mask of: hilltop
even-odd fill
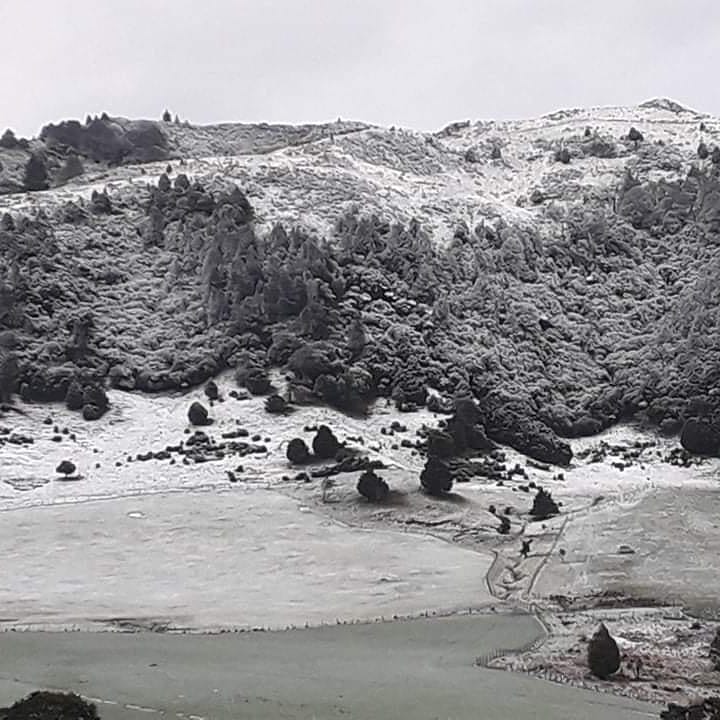
[[[73,380],[153,392],[195,386],[228,367],[236,368],[239,382],[261,393],[269,367],[286,367],[293,373],[292,398],[316,399],[357,412],[376,396],[391,396],[406,409],[426,403],[430,387],[440,407],[459,395],[475,395],[488,436],[544,461],[565,464],[571,457],[566,438],[594,434],[622,419],[637,418],[673,434],[691,417],[702,421],[697,432],[717,450],[715,384],[718,365],[718,232],[720,228],[720,121],[665,99],[634,106],[566,110],[531,120],[455,123],[433,134],[342,121],[310,127],[228,124],[209,126],[103,117],[45,127],[37,140],[0,140],[0,328],[4,347],[3,388],[35,401],[64,399]]]

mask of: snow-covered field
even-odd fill
[[[477,608],[491,601],[484,578],[491,558],[427,537],[388,531],[367,531],[343,527],[276,493],[257,489],[240,488],[228,491],[146,496],[13,511],[3,514],[0,526],[4,581],[0,587],[0,627],[107,629],[164,627],[187,630],[211,630],[261,627],[270,629],[374,619]]]
[[[522,457],[508,449],[507,464],[521,463],[527,473],[501,485],[481,478],[455,486],[455,493],[445,501],[426,497],[417,486],[423,459],[399,443],[423,423],[435,424],[439,418],[426,411],[402,415],[380,404],[368,420],[347,418],[328,408],[305,407],[288,416],[268,416],[259,397],[236,401],[227,395],[233,383],[227,375],[218,380],[225,400],[209,408],[215,423],[205,430],[215,437],[241,426],[266,445],[268,453],[226,457],[195,465],[135,457],[188,439],[186,411],[192,399],[204,399],[200,389],[181,394],[152,396],[110,391],[111,411],[99,422],[87,423],[61,406],[18,405],[25,415],[10,413],[2,422],[12,433],[35,437],[33,445],[4,444],[0,449],[0,532],[4,554],[0,604],[6,625],[112,625],[114,618],[195,628],[298,625],[480,607],[491,602],[485,575],[497,597],[516,603],[542,602],[551,595],[585,596],[607,589],[689,602],[700,597],[709,602],[716,590],[700,579],[714,556],[720,535],[713,519],[717,461],[680,469],[661,461],[676,441],[656,439],[635,464],[622,470],[612,465],[613,455],[596,464],[581,458],[562,474],[526,466]],[[284,455],[285,442],[296,434],[312,440],[304,427],[326,421],[351,446],[389,464],[383,473],[393,490],[391,504],[371,506],[356,493],[357,473],[339,475],[323,492],[320,481],[298,482]],[[548,488],[562,504],[562,515],[542,523],[527,522],[533,494],[520,492],[531,481]],[[576,453],[604,442],[629,447],[650,437],[635,428],[618,427],[599,437],[575,442]],[[54,469],[65,458],[77,464],[79,479],[62,479]],[[511,536],[497,535],[498,514],[510,512]],[[519,557],[519,533],[534,540],[528,559]],[[389,436],[380,432],[394,420],[403,421],[408,431]],[[685,530],[703,534],[702,544],[681,533]],[[636,554],[619,554],[622,544],[630,545]],[[227,470],[236,470],[238,483],[230,483]]]
[[[270,453],[220,459],[191,466],[156,460],[127,462],[127,457],[186,440],[187,410],[192,398],[204,399],[200,389],[185,396],[147,396],[110,391],[112,410],[100,421],[92,425],[60,406],[20,406],[27,416],[11,414],[2,422],[16,433],[36,436],[34,445],[0,447],[0,536],[4,554],[0,601],[0,619],[5,626],[62,627],[112,627],[123,618],[142,627],[155,624],[194,629],[318,624],[481,607],[492,601],[484,578],[493,558],[419,534],[356,529],[331,520],[317,512],[317,497],[308,504],[279,493],[289,484],[281,477],[298,473],[285,461],[284,443],[310,422],[329,421],[340,435],[369,432],[380,437],[379,427],[388,419],[380,413],[367,426],[325,408],[302,409],[287,418],[266,415],[260,398],[239,401],[229,398],[210,409],[216,423],[206,430],[216,436],[241,425],[266,440]],[[80,479],[62,479],[54,469],[63,458],[75,462]],[[226,471],[241,464],[237,484],[230,483]],[[52,442],[56,423],[63,442]],[[232,386],[220,379],[223,393]],[[311,483],[317,494],[320,480]],[[52,425],[41,423],[49,415]]]

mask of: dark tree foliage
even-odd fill
[[[67,408],[72,411],[76,411],[81,410],[84,404],[83,391],[83,386],[76,378],[69,384],[65,398],[65,403]]]
[[[0,716],[5,720],[99,720],[99,716],[95,705],[85,700],[77,694],[48,691],[36,691],[16,702],[10,707],[6,709],[0,709]]]
[[[162,118],[163,122],[164,122],[168,123],[172,121],[172,116],[169,110],[165,109],[163,113]]]
[[[681,429],[680,440],[682,447],[690,453],[704,455],[716,455],[720,450],[720,429],[716,423],[712,423],[698,418],[688,418]]]
[[[709,655],[714,667],[715,671],[720,671],[720,629],[718,629],[710,645]]]
[[[550,517],[559,513],[559,508],[556,502],[552,499],[551,494],[542,488],[538,488],[530,513],[536,520],[541,520]]]
[[[607,679],[619,669],[621,660],[620,653],[617,644],[610,634],[605,625],[601,624],[599,628],[590,640],[588,647],[587,662],[592,673],[597,677],[601,679]]]
[[[79,176],[84,173],[84,168],[79,156],[74,152],[68,153],[68,155],[63,165],[57,175],[56,180],[59,185],[69,181],[71,179]]]
[[[562,148],[558,150],[555,156],[556,161],[560,162],[564,164],[569,164],[571,160],[571,156],[569,150],[566,148]]]
[[[4,132],[0,138],[0,148],[7,149],[14,149],[18,147],[19,143],[12,129],[8,128]]]
[[[286,414],[290,411],[290,407],[284,398],[277,394],[272,394],[265,400],[264,406],[267,413],[274,414]]]
[[[340,449],[341,445],[332,431],[327,425],[320,425],[313,440],[312,444],[314,455],[321,459],[331,459],[335,457]]]
[[[245,385],[252,395],[260,396],[268,394],[272,389],[272,384],[269,376],[266,370],[262,368],[254,368],[248,372],[244,382]]]
[[[311,457],[310,451],[305,441],[301,438],[294,438],[289,441],[286,453],[287,459],[293,464],[305,464],[310,461]]]
[[[38,153],[33,153],[29,159],[25,167],[23,183],[26,190],[31,191],[41,191],[49,188],[47,168],[43,159]]]
[[[11,402],[12,395],[16,390],[19,373],[19,365],[16,353],[10,348],[4,348],[0,343],[0,402],[5,403]]]
[[[448,465],[444,460],[436,457],[429,457],[420,476],[421,487],[430,495],[442,495],[450,492],[452,488],[453,482],[452,474]]]
[[[359,313],[351,322],[348,332],[348,348],[352,357],[356,358],[361,355],[367,342],[367,337],[364,324]]]
[[[456,454],[456,446],[453,438],[449,433],[438,430],[431,430],[428,434],[428,444],[427,451],[428,457],[445,458],[450,458]]]
[[[634,127],[631,127],[627,135],[627,139],[636,144],[644,140],[643,134]]]
[[[357,485],[358,492],[369,501],[375,503],[382,502],[387,499],[389,492],[389,488],[387,484],[372,468],[363,472],[360,476]]]
[[[191,424],[197,426],[203,426],[209,424],[208,410],[200,403],[196,401],[191,404],[191,405],[188,411],[188,419]]]
[[[697,148],[697,154],[699,159],[703,160],[708,158],[710,153],[708,148],[705,142],[701,141]]]
[[[218,400],[220,395],[218,387],[215,381],[210,380],[205,384],[204,391],[205,395],[209,400],[213,401]]]
[[[68,476],[72,474],[77,470],[75,464],[68,460],[64,460],[56,467],[56,472],[63,475]]]

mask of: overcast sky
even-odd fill
[[[0,0],[0,131],[9,125],[22,135],[35,135],[46,122],[104,112],[132,117],[159,117],[165,107],[193,122],[239,121],[300,122],[352,119],[433,131],[454,120],[529,117],[566,107],[634,103],[664,95],[702,111],[720,114],[720,0],[325,0]]]

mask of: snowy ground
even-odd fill
[[[571,598],[595,596],[603,590],[714,608],[718,589],[705,575],[720,546],[715,492],[718,463],[712,460],[690,468],[677,468],[661,461],[677,441],[658,439],[626,426],[573,444],[577,454],[602,442],[627,448],[638,442],[653,442],[632,465],[620,469],[621,449],[598,462],[578,458],[571,468],[543,470],[526,465],[523,457],[506,449],[508,468],[519,462],[526,474],[498,484],[481,478],[457,485],[447,499],[433,499],[420,492],[418,478],[424,460],[401,441],[417,439],[414,431],[424,423],[434,425],[440,419],[427,411],[403,415],[380,404],[368,420],[347,418],[327,408],[305,407],[286,417],[266,414],[261,397],[238,401],[227,396],[233,382],[227,375],[218,380],[225,399],[209,409],[215,423],[205,430],[215,437],[242,426],[269,451],[244,457],[228,456],[198,465],[171,464],[171,459],[139,461],[136,454],[160,450],[188,439],[186,411],[192,399],[204,399],[200,389],[181,395],[148,396],[111,391],[112,410],[98,423],[87,423],[61,406],[19,406],[27,415],[10,414],[0,422],[14,433],[36,438],[32,445],[5,444],[0,449],[0,512],[6,547],[14,537],[13,552],[5,558],[6,577],[42,577],[45,562],[59,578],[82,562],[89,578],[76,571],[51,604],[62,617],[80,619],[83,613],[61,608],[61,598],[84,597],[121,559],[130,575],[118,575],[114,590],[151,583],[153,566],[167,569],[146,601],[132,592],[133,606],[125,610],[110,601],[110,590],[97,604],[77,605],[97,616],[165,615],[160,598],[179,608],[175,616],[193,615],[192,607],[216,568],[223,587],[229,577],[254,598],[248,605],[268,611],[267,621],[246,607],[235,624],[288,625],[320,620],[399,614],[486,604],[485,574],[495,597],[526,606],[561,593]],[[382,473],[393,491],[388,504],[370,505],[355,492],[358,473],[341,474],[324,491],[319,480],[299,481],[285,458],[285,445],[292,436],[313,437],[304,427],[326,421],[349,446],[387,463]],[[263,585],[271,598],[281,576],[295,577],[292,594],[298,602],[307,594],[303,582],[324,578],[315,592],[307,591],[309,605],[270,606],[255,581],[264,568],[276,568]],[[546,487],[562,505],[562,514],[544,522],[530,522],[531,482]],[[34,608],[42,608],[40,586],[25,580],[5,584],[6,601],[16,597],[15,609],[32,597]],[[63,458],[76,463],[80,480],[62,480],[54,469]],[[199,624],[232,623],[230,605]],[[356,591],[365,598],[344,610],[335,592],[351,596]],[[528,559],[519,556],[520,536],[534,540]],[[496,533],[501,513],[511,519],[510,535]],[[408,429],[391,435],[380,432],[396,420]],[[200,543],[205,534],[213,545],[206,565]],[[318,533],[334,537],[332,552],[325,552]],[[128,543],[115,546],[116,527]],[[2,611],[4,616],[25,617],[33,613]],[[199,572],[198,585],[180,580]],[[236,547],[254,547],[253,554],[233,552]],[[398,583],[375,583],[383,576],[398,579]],[[236,472],[238,483],[230,483],[227,470]],[[634,554],[619,552],[627,544]],[[68,527],[65,539],[57,528]]]
[[[552,634],[541,647],[522,655],[501,657],[490,662],[490,666],[525,673],[558,683],[569,684],[579,688],[617,694],[644,701],[686,703],[688,697],[704,697],[717,694],[720,683],[720,673],[714,671],[708,649],[719,626],[717,622],[701,621],[687,616],[678,609],[662,608],[639,608],[544,614],[544,621]],[[623,660],[619,672],[609,680],[600,680],[589,673],[587,663],[588,640],[602,621],[618,644]],[[639,674],[633,665],[640,661]]]
[[[272,491],[241,488],[231,491],[156,495],[18,510],[3,514],[0,526],[4,582],[0,588],[1,627],[100,629],[166,627],[173,629],[210,630],[262,627],[271,629],[381,618],[477,608],[492,601],[484,579],[492,558],[431,538],[388,531],[373,532],[343,527]]]
[[[241,458],[229,456],[195,466],[168,460],[137,461],[136,455],[188,440],[186,410],[193,399],[205,400],[199,388],[184,394],[150,396],[110,391],[111,411],[99,422],[87,423],[61,406],[17,405],[26,414],[9,413],[0,422],[11,433],[35,437],[33,445],[0,445],[0,541],[4,549],[0,599],[2,628],[201,629],[302,626],[479,608],[542,607],[549,625],[560,628],[554,595],[591,604],[604,592],[683,604],[712,611],[718,609],[716,579],[710,574],[720,546],[715,491],[719,466],[715,459],[682,469],[662,461],[677,440],[658,438],[631,427],[618,427],[598,437],[573,442],[577,458],[568,469],[534,467],[507,448],[507,467],[519,463],[526,473],[498,484],[482,478],[456,484],[450,497],[435,500],[418,491],[422,457],[401,441],[416,440],[415,429],[440,419],[428,411],[402,415],[380,403],[368,420],[347,418],[330,409],[305,407],[284,418],[266,414],[261,397],[238,401],[227,396],[233,381],[225,375],[218,380],[224,399],[209,408],[215,423],[204,430],[215,437],[242,426],[269,451]],[[300,481],[285,459],[285,443],[295,435],[313,439],[306,426],[326,421],[348,445],[388,464],[381,472],[393,491],[387,505],[370,505],[355,492],[358,472],[339,475],[323,492],[320,480]],[[523,492],[530,482],[546,487],[562,505],[561,515],[543,522],[529,521],[533,490]],[[551,641],[532,656],[544,677],[547,657],[574,665],[578,633],[568,641]],[[63,458],[78,464],[79,480],[61,480],[54,469]],[[612,449],[596,463],[581,454],[604,443]],[[638,443],[649,444],[630,465],[622,457]],[[511,518],[511,534],[498,535],[499,514]],[[524,560],[519,553],[521,538],[533,538],[531,554]],[[404,432],[382,433],[394,420],[406,425]],[[574,621],[590,634],[594,619]],[[226,470],[236,470],[238,483],[230,483]],[[656,618],[635,632],[659,626]],[[553,678],[575,682],[572,672]],[[663,698],[651,688],[643,698]]]

